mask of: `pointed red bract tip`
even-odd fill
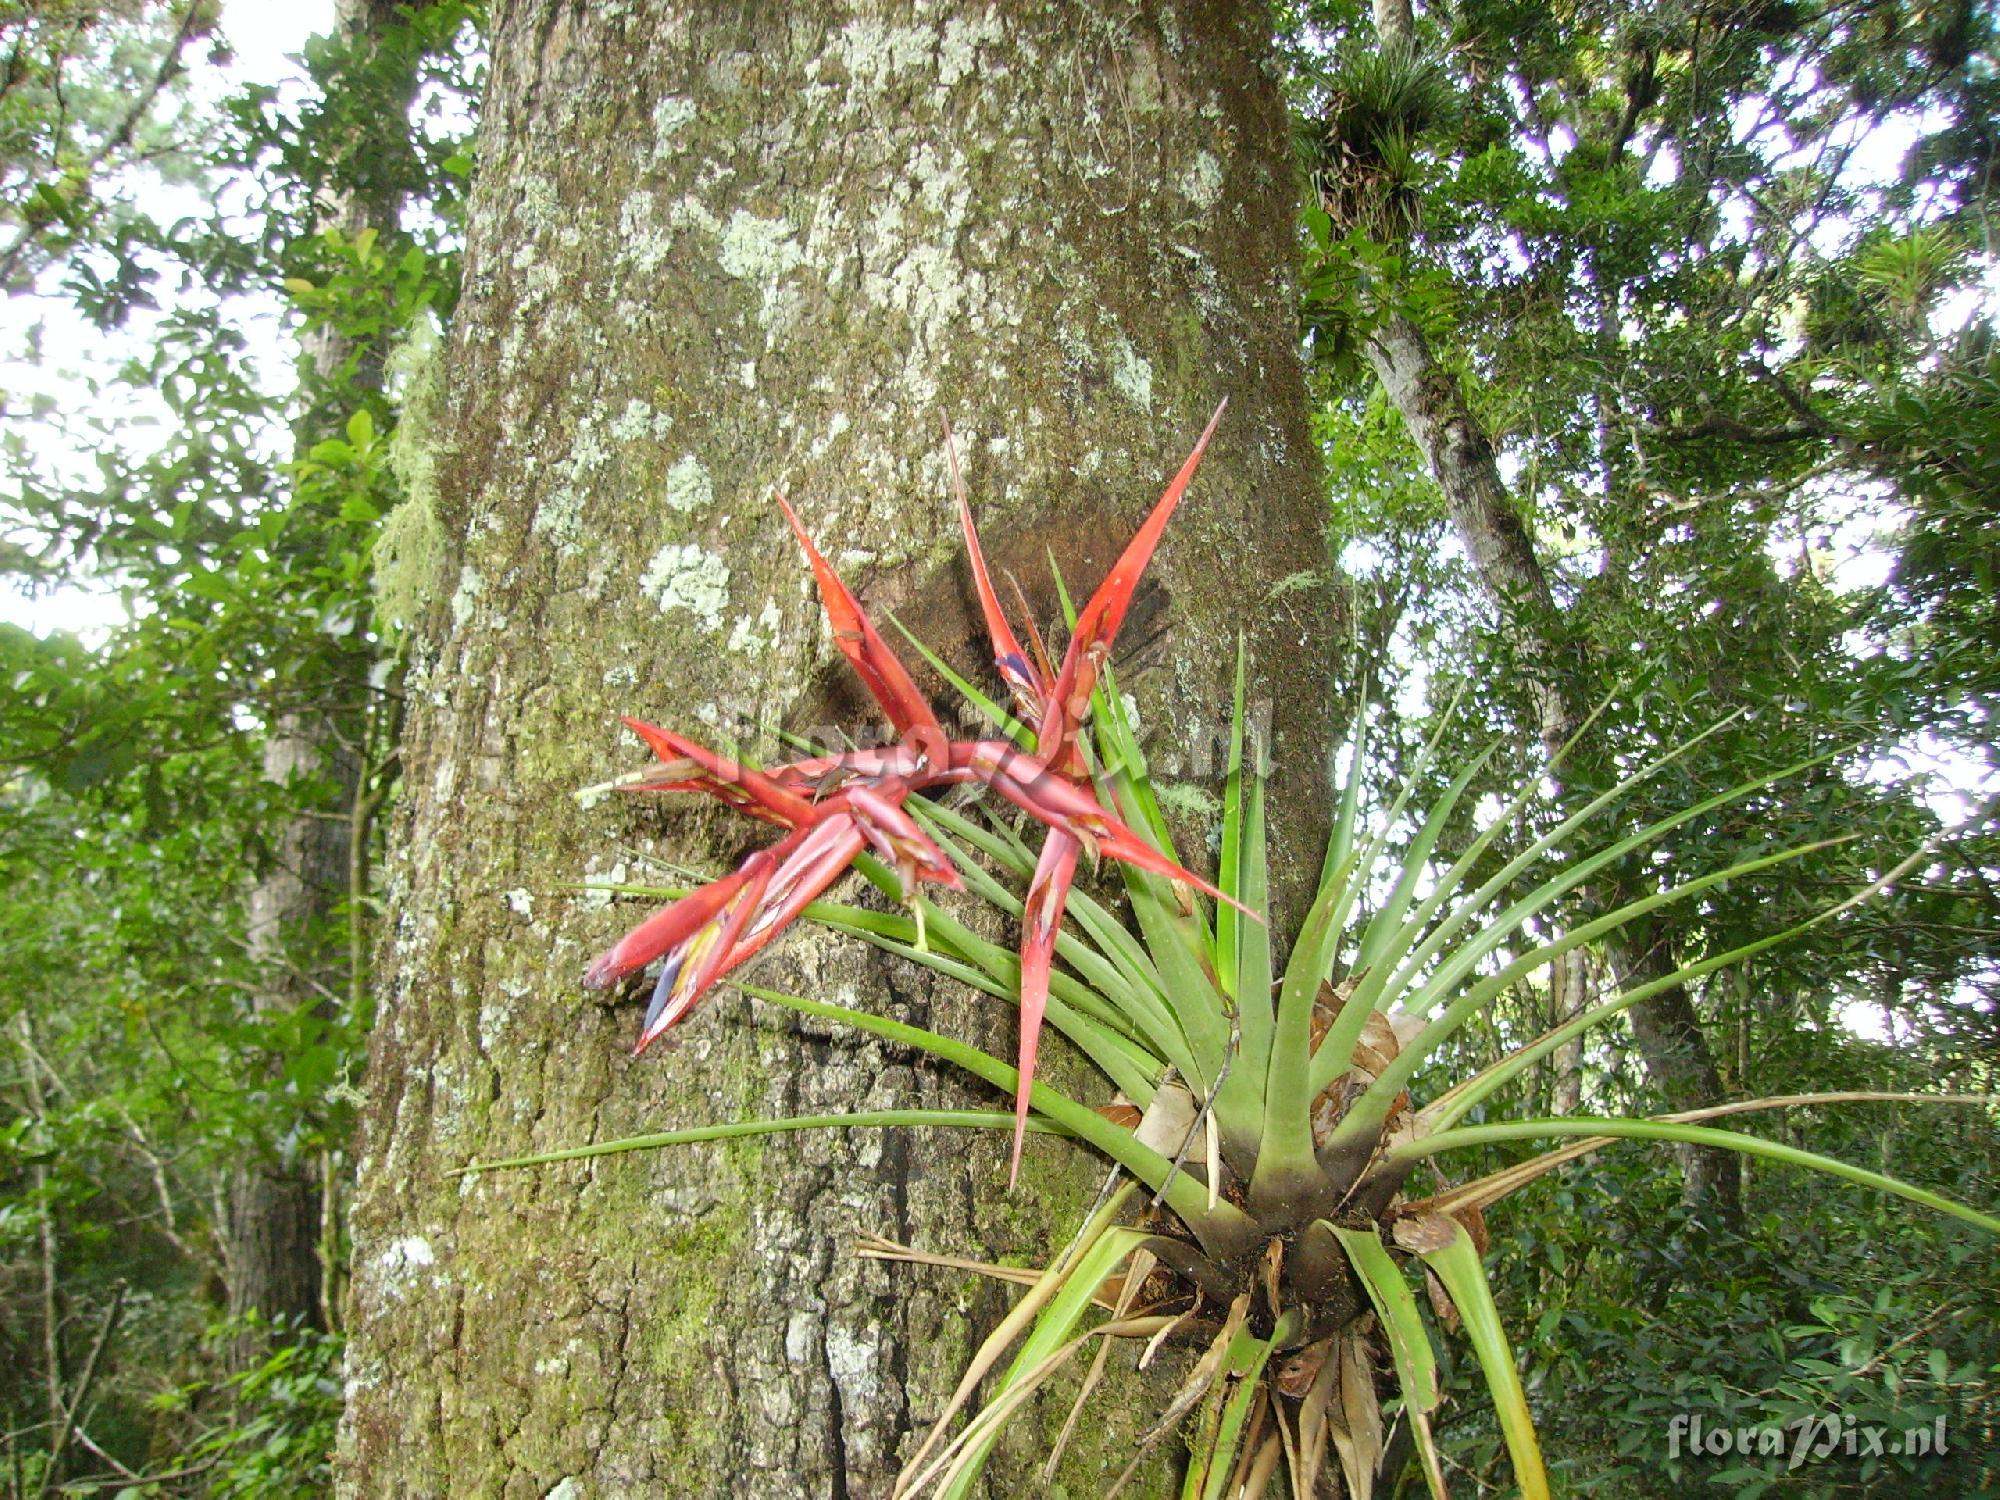
[[[809,560],[838,647],[899,733],[906,735],[918,730],[944,737],[932,711],[905,668],[869,620],[858,601],[816,547],[783,494],[774,497]]]
[[[583,979],[585,988],[606,989],[673,950],[714,917],[742,887],[750,876],[741,867],[732,874],[705,885],[651,915],[591,963]]]
[[[1102,662],[1112,645],[1137,586],[1177,505],[1187,489],[1227,406],[1226,397],[1218,406],[1186,461],[1078,616],[1076,626],[1038,729],[1040,751],[1052,761],[1062,757],[1080,726]]]
[[[1080,850],[1079,841],[1064,831],[1052,828],[1046,837],[1022,912],[1020,1026],[1015,1123],[1009,1167],[1010,1191],[1018,1179],[1037,1058],[1039,1034],[1046,1011],[1053,953]]]
[[[944,432],[951,480],[976,591],[996,663],[1019,712],[1032,718],[1042,713],[1049,684],[1032,666],[1012,630],[999,603],[983,555],[960,468],[951,426],[946,418]]]
[[[746,924],[759,908],[774,865],[768,851],[760,851],[745,861],[746,883],[728,904],[667,955],[635,1048],[635,1056],[684,1017],[730,961]]]
[[[811,801],[783,787],[761,773],[711,751],[689,739],[630,716],[621,716],[623,722],[643,739],[663,763],[689,762],[702,773],[674,780],[648,784],[647,789],[699,790],[743,811],[794,827],[813,820],[814,812]]]

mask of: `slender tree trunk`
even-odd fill
[[[339,959],[329,940],[333,914],[346,896],[347,827],[333,816],[296,815],[278,834],[270,868],[252,890],[249,905],[249,947],[265,978],[253,1001],[259,1011],[276,1014],[319,1003],[340,987]],[[317,1167],[308,1155],[280,1146],[274,1154],[245,1161],[236,1171],[231,1193],[227,1269],[228,1310],[234,1317],[255,1313],[268,1320],[319,1322],[321,1268],[318,1257],[319,1188]],[[273,728],[264,753],[264,776],[276,783],[317,780],[330,785],[334,799],[352,783],[353,757],[323,753],[331,737],[315,730],[314,716],[288,713]],[[263,1340],[245,1335],[237,1352],[240,1361],[253,1359]]]
[[[1499,473],[1491,444],[1454,378],[1437,363],[1420,331],[1400,314],[1391,314],[1369,348],[1370,363],[1430,467],[1477,577],[1505,623],[1537,714],[1539,738],[1551,756],[1577,733],[1585,719],[1556,623],[1556,606],[1529,535]],[[1722,1083],[1690,992],[1678,984],[1640,1002],[1627,1012],[1650,1081],[1672,1110],[1689,1109],[1721,1101]],[[1708,1148],[1678,1147],[1689,1203],[1713,1203],[1725,1219],[1741,1215],[1733,1154]],[[1612,972],[1626,988],[1661,977],[1677,966],[1665,931],[1655,928],[1643,933],[1621,932],[1607,937],[1604,945]],[[1598,904],[1609,909],[1637,893],[1608,889],[1596,892]]]
[[[1552,1025],[1564,1024],[1594,1004],[1597,997],[1589,949],[1577,948],[1559,958],[1550,968]],[[1551,1109],[1556,1116],[1576,1113],[1581,1105],[1583,1074],[1583,1037],[1579,1035],[1561,1044],[1550,1057],[1552,1072]]]
[[[1430,468],[1481,586],[1499,613],[1536,712],[1538,736],[1551,756],[1575,736],[1586,720],[1586,704],[1577,697],[1571,650],[1559,629],[1557,607],[1529,533],[1498,469],[1492,440],[1467,403],[1456,377],[1439,363],[1420,329],[1402,312],[1391,312],[1370,340],[1366,356]],[[1649,1080],[1672,1109],[1688,1109],[1721,1101],[1722,1083],[1692,998],[1685,986],[1672,986],[1627,1011]],[[1734,1154],[1710,1148],[1679,1147],[1688,1203],[1712,1203],[1727,1221],[1741,1217]],[[1619,933],[1605,939],[1606,955],[1619,983],[1629,987],[1664,975],[1677,966],[1665,933],[1656,928],[1645,934]],[[1410,0],[1372,0],[1379,45],[1408,49],[1416,45]],[[1631,897],[1614,890],[1598,890],[1597,901],[1608,909]]]
[[[317,787],[320,794],[277,832],[268,868],[250,893],[248,945],[265,978],[252,1002],[261,1013],[276,1014],[352,1002],[357,988],[342,913],[356,898],[357,836],[366,841],[367,825],[352,815],[368,772],[367,703],[374,656],[365,645],[330,642],[315,666],[318,702],[277,716],[264,749],[264,774],[272,783]],[[243,1163],[231,1183],[226,1269],[229,1313],[323,1326],[326,1237],[323,1162],[286,1141],[274,1153]],[[349,381],[333,390],[334,375],[356,354],[354,339],[323,325],[308,335],[306,358],[318,388],[296,430],[298,452],[338,432],[357,399],[381,388],[383,350],[369,348]],[[323,221],[346,235],[394,230],[400,193],[342,193]],[[393,0],[337,0],[338,32],[365,45],[397,20]],[[378,135],[367,140],[326,143],[330,157],[360,151],[407,150],[405,121],[385,120]],[[246,1334],[234,1350],[239,1364],[256,1359],[265,1341]]]
[[[1491,440],[1464,400],[1456,378],[1439,364],[1421,330],[1406,315],[1393,311],[1367,346],[1370,365],[1430,468],[1479,583],[1505,620],[1536,716],[1536,730],[1546,751],[1553,756],[1581,726],[1585,715],[1573,701],[1572,674],[1556,629],[1556,606],[1531,540],[1498,469]]]
[[[864,599],[982,678],[938,428],[953,420],[996,574],[1011,570],[1050,625],[1049,554],[1073,589],[1091,587],[1223,394],[1231,411],[1161,554],[1155,647],[1125,660],[1151,747],[1170,779],[1217,785],[1215,740],[1239,628],[1278,699],[1276,752],[1285,793],[1325,802],[1330,619],[1322,496],[1308,433],[1293,314],[1293,180],[1261,7],[1185,2],[1137,13],[868,3],[802,8],[518,2],[496,6],[465,291],[450,347],[438,517],[454,551],[413,656],[406,801],[393,842],[390,980],[370,1062],[340,1480],[346,1494],[880,1496],[1008,1298],[983,1282],[855,1260],[853,1237],[877,1231],[941,1251],[1047,1259],[1097,1190],[1102,1168],[1071,1147],[1035,1140],[1019,1190],[1006,1193],[1004,1139],[918,1132],[802,1135],[453,1178],[461,1164],[714,1120],[994,1098],[906,1054],[723,993],[641,1060],[629,1057],[641,1005],[580,990],[586,959],[645,909],[579,883],[671,883],[668,856],[713,870],[756,833],[702,808],[573,795],[645,758],[614,717],[623,710],[726,740],[742,725],[873,727],[848,690],[802,563],[770,499],[781,488]],[[803,929],[772,949],[754,978],[916,1021],[1012,1055],[1013,1012]],[[1069,1465],[1071,1493],[1097,1493],[1129,1455],[1137,1412],[1089,1423]],[[1037,1493],[1035,1442],[1011,1440],[995,1463],[993,1494]]]

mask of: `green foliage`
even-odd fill
[[[1996,1371],[1988,1336],[2000,1294],[1988,1241],[1812,1188],[1790,1173],[1759,1185],[1761,1205],[1742,1238],[1718,1240],[1685,1217],[1673,1182],[1631,1155],[1608,1155],[1528,1194],[1494,1229],[1501,1300],[1517,1326],[1536,1329],[1525,1373],[1547,1442],[1579,1494],[1677,1497],[1703,1485],[1743,1494],[1760,1482],[1768,1494],[1907,1493],[1913,1484],[1951,1495],[1991,1495],[2000,1487],[1988,1405]],[[1944,1420],[1949,1451],[1944,1460],[1837,1450],[1810,1463],[1790,1464],[1800,1424],[1828,1419],[1898,1434]],[[1785,1436],[1782,1454],[1669,1455],[1668,1426],[1674,1416],[1696,1413],[1708,1428],[1777,1429]],[[1471,1410],[1462,1408],[1440,1432],[1447,1448],[1474,1472],[1489,1472],[1498,1442]],[[1990,1133],[1982,1148],[1989,1192],[1995,1161]],[[1912,1120],[1913,1134],[1956,1135],[1941,1119],[1935,1132]],[[1933,1159],[1925,1170],[1950,1172],[1950,1162]]]
[[[397,700],[391,630],[376,625],[371,570],[380,523],[402,494],[393,469],[399,390],[382,379],[391,346],[448,315],[455,296],[467,98],[480,66],[468,5],[424,6],[379,35],[310,47],[308,89],[253,88],[207,113],[180,98],[177,68],[191,38],[211,38],[210,6],[71,7],[13,23],[14,64],[0,98],[0,169],[78,184],[64,213],[27,225],[6,266],[106,331],[118,358],[69,371],[87,399],[0,432],[10,494],[0,513],[6,571],[29,591],[75,583],[121,594],[130,618],[97,644],[0,625],[0,662],[12,689],[0,710],[0,938],[10,982],[0,1000],[0,1088],[12,1126],[0,1148],[0,1325],[10,1330],[0,1415],[30,1476],[61,1448],[56,1475],[182,1473],[136,1494],[323,1494],[339,1395],[337,1335],[239,1324],[203,1335],[226,1281],[232,1186],[244,1171],[318,1174],[338,1189],[355,1096],[351,1080],[370,1012],[366,965],[374,813],[393,785]],[[286,831],[301,820],[346,824],[361,844],[344,897],[320,923],[252,944],[247,902],[253,882],[291,857]],[[275,729],[332,723],[362,764],[361,796],[333,768],[267,775],[266,747]],[[218,205],[203,218],[152,219],[125,166],[140,151]],[[298,339],[293,390],[251,362],[252,326],[280,314]],[[374,229],[329,222],[329,204],[378,202],[384,192],[418,196],[404,220]],[[45,1421],[50,1388],[61,1389],[106,1460]],[[342,1248],[336,1191],[322,1243],[337,1309]],[[25,353],[51,368],[85,357],[35,335]],[[66,121],[47,113],[58,88],[80,110]],[[157,100],[133,80],[148,67],[164,80]],[[123,95],[132,133],[102,114]]]
[[[190,121],[178,95],[190,52],[203,39],[217,50],[215,5],[189,0],[170,3],[59,1],[0,11],[0,49],[8,58],[0,88],[0,283],[11,296],[28,288],[43,270],[60,266],[80,249],[117,237],[136,220],[126,170],[139,159],[170,179],[188,172]]]
[[[272,1351],[268,1358],[215,1384],[198,1383],[162,1393],[153,1403],[154,1410],[175,1423],[194,1423],[194,1431],[180,1442],[185,1466],[201,1472],[204,1495],[220,1500],[312,1500],[331,1491],[334,1439],[341,1408],[341,1340],[306,1327],[270,1328],[218,1323],[207,1335],[218,1354],[249,1332]],[[177,1493],[173,1484],[138,1482],[115,1491],[134,1500]]]

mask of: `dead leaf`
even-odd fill
[[[1489,1235],[1482,1210],[1476,1203],[1452,1210],[1452,1217],[1462,1225],[1472,1240],[1476,1250],[1482,1257],[1486,1254],[1489,1244]]]
[[[1443,1249],[1452,1243],[1460,1230],[1456,1222],[1446,1215],[1429,1212],[1399,1216],[1389,1225],[1392,1238],[1399,1247],[1414,1254],[1422,1255]]]
[[[1374,1371],[1367,1340],[1357,1335],[1341,1341],[1341,1394],[1346,1423],[1355,1454],[1357,1471],[1348,1478],[1353,1500],[1372,1500],[1373,1482],[1382,1457],[1384,1439],[1381,1409],[1374,1381]]]
[[[1095,1113],[1121,1127],[1127,1129],[1136,1129],[1142,1121],[1144,1113],[1136,1106],[1124,1100],[1095,1108]]]
[[[1280,1363],[1276,1376],[1276,1382],[1281,1393],[1294,1399],[1305,1399],[1333,1350],[1335,1341],[1332,1335],[1293,1352]]]
[[[1435,1273],[1425,1267],[1425,1284],[1432,1310],[1445,1330],[1456,1335],[1462,1325],[1462,1319],[1447,1290]]]
[[[1197,1102],[1190,1090],[1178,1084],[1170,1084],[1159,1089],[1146,1109],[1136,1129],[1136,1139],[1142,1144],[1171,1159],[1179,1155],[1188,1138],[1197,1114]]]

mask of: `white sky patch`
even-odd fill
[[[172,427],[173,412],[154,390],[110,382],[120,363],[140,356],[152,342],[163,317],[159,311],[136,311],[125,328],[106,333],[83,319],[48,276],[42,294],[0,300],[0,384],[14,404],[50,403],[77,424],[73,437],[35,420],[19,425],[47,474],[56,481],[85,482],[95,469],[95,447],[84,442],[89,417],[115,422],[118,439],[129,451],[144,452]],[[333,31],[333,0],[297,0],[281,7],[266,0],[227,0],[221,30],[233,55],[225,67],[209,62],[206,42],[191,48],[190,92],[197,106],[210,106],[250,83],[270,83],[291,94],[304,88],[304,68],[295,59],[311,36]],[[63,583],[31,598],[14,580],[0,580],[0,618],[42,635],[67,630],[94,644],[131,617],[126,602],[112,586]],[[278,395],[291,390],[295,348],[276,298],[254,297],[237,301],[234,320],[250,340],[247,356],[264,388]],[[165,221],[207,213],[211,199],[194,185],[161,183],[141,167],[120,184],[141,211]],[[37,329],[44,349],[61,352],[46,365],[24,357]],[[216,199],[225,204],[242,201],[242,184],[221,184]],[[155,290],[169,310],[176,299],[166,278]],[[273,457],[289,435],[272,433]]]

